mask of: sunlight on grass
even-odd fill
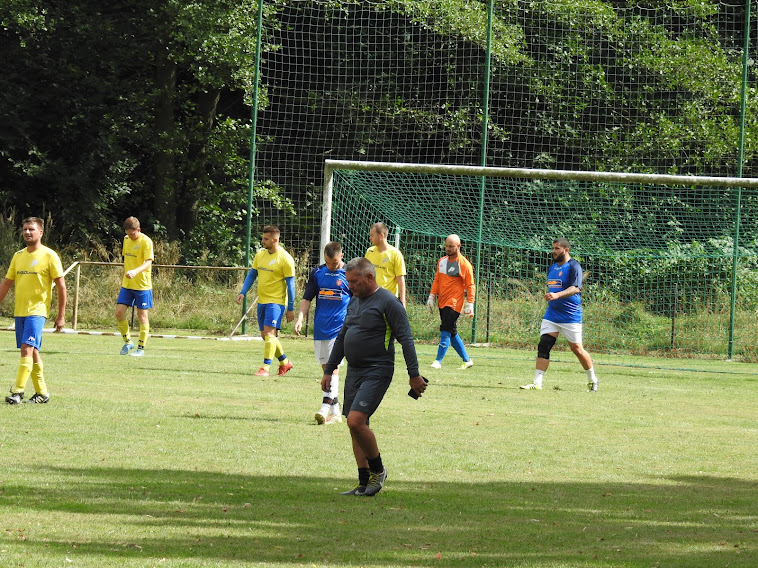
[[[282,336],[283,346],[296,365],[288,377],[253,378],[263,353],[260,342],[151,339],[145,359],[119,357],[120,340],[114,337],[46,334],[43,352],[52,399],[48,405],[3,406],[0,415],[0,566],[169,567],[253,566],[285,568],[306,566],[597,567],[671,567],[754,566],[758,557],[757,481],[753,453],[758,437],[758,365],[678,359],[678,371],[657,358],[640,361],[646,366],[616,366],[604,355],[598,367],[602,390],[587,394],[581,369],[568,353],[559,353],[547,373],[543,392],[519,390],[532,376],[534,352],[471,347],[475,367],[461,372],[454,354],[448,354],[441,370],[427,369],[436,346],[418,345],[419,358],[431,387],[418,402],[409,398],[400,356],[395,380],[372,422],[389,475],[386,487],[374,499],[340,497],[339,492],[354,486],[356,474],[346,425],[316,426],[312,416],[322,400],[311,340]],[[18,356],[11,333],[0,334],[7,385],[12,381]]]

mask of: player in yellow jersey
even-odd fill
[[[123,224],[126,233],[122,248],[122,254],[124,258],[124,274],[120,291],[117,300],[115,315],[119,331],[124,341],[124,345],[120,351],[120,355],[144,356],[144,350],[149,334],[149,321],[148,310],[153,307],[151,269],[154,259],[154,250],[152,240],[141,232],[140,221],[135,217],[128,217]],[[139,336],[136,350],[132,341],[128,322],[126,316],[127,307],[136,307],[139,324]]]
[[[284,376],[294,367],[284,352],[278,336],[286,306],[286,320],[291,323],[294,319],[294,308],[295,286],[294,279],[295,271],[294,258],[279,245],[280,230],[274,225],[264,227],[261,241],[262,249],[255,255],[252,266],[235,301],[240,304],[256,279],[258,279],[258,307],[257,311],[259,326],[264,343],[264,357],[263,364],[255,374],[257,376],[269,376],[270,367],[275,357],[279,360],[278,376]]]
[[[30,375],[36,392],[27,402],[34,403],[48,403],[49,393],[44,377],[42,360],[40,354],[43,327],[48,317],[51,303],[53,282],[57,289],[58,311],[55,321],[55,331],[62,331],[65,321],[65,308],[67,295],[62,266],[60,259],[56,252],[40,243],[44,228],[43,220],[36,217],[29,217],[22,222],[22,235],[27,247],[14,254],[5,278],[0,283],[0,303],[15,283],[15,304],[14,313],[15,319],[16,341],[21,356],[15,386],[11,388],[11,394],[5,399],[8,404],[19,404],[23,401],[26,384]]]
[[[399,298],[404,308],[406,307],[406,284],[405,280],[406,272],[404,257],[398,249],[387,242],[388,228],[384,223],[378,222],[371,226],[369,235],[372,245],[364,255],[375,267],[377,284],[391,292]]]

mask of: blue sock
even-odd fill
[[[459,335],[457,334],[451,338],[451,344],[455,350],[457,352],[464,362],[468,362],[469,358],[464,345]]]
[[[436,360],[441,362],[445,355],[450,345],[451,340],[451,336],[450,332],[442,331],[440,337],[440,341],[438,346],[438,350]]]

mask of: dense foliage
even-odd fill
[[[129,214],[137,215],[154,235],[181,243],[185,263],[236,263],[242,260],[247,203],[257,8],[256,0],[74,0],[52,3],[39,0],[4,0],[0,7],[0,47],[4,60],[0,83],[0,172],[2,205],[21,214],[52,214],[60,242],[104,242],[120,236],[120,221]],[[493,30],[488,164],[508,166],[624,170],[736,176],[744,15],[742,3],[689,0],[670,2],[513,2],[496,2]],[[259,105],[260,115],[253,208],[256,226],[271,221],[289,223],[290,245],[308,250],[318,234],[320,168],[324,157],[446,163],[479,164],[482,139],[482,83],[486,36],[486,3],[461,0],[307,1],[266,1],[265,5]],[[746,148],[754,148],[758,124],[754,86],[748,89]],[[746,152],[744,174],[754,175],[754,154]],[[308,112],[294,109],[292,100],[298,100]]]

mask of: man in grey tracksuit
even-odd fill
[[[426,390],[426,381],[420,376],[413,338],[406,312],[398,298],[377,284],[374,266],[366,259],[362,257],[351,260],[345,267],[346,277],[352,295],[347,311],[345,322],[336,340],[322,377],[322,389],[328,390],[332,373],[344,356],[348,363],[342,411],[346,415],[359,475],[359,483],[357,487],[342,494],[372,496],[382,488],[387,475],[386,469],[383,465],[374,433],[369,427],[369,418],[377,409],[392,380],[395,359],[394,342],[398,341],[402,347],[412,392],[419,396]]]

